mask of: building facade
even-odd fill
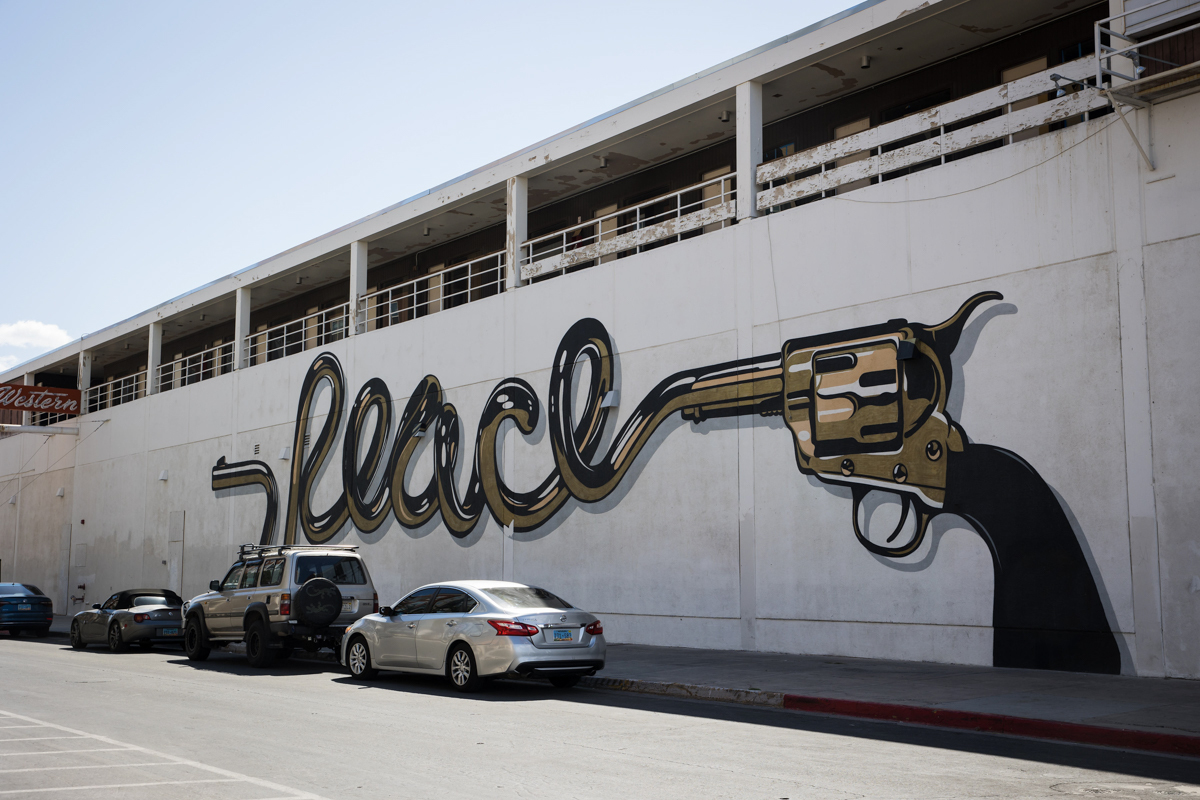
[[[1200,165],[1197,3],[1051,2],[1047,0],[874,0],[8,371],[0,381],[84,389],[80,417],[30,413],[0,441],[0,580],[38,583],[68,615],[129,585],[166,585],[190,597],[224,573],[239,543],[360,543],[384,602],[421,583],[458,578],[510,579],[545,586],[599,615],[614,641],[1200,678],[1200,504],[1196,473],[1200,436],[1191,419],[1200,387]]]

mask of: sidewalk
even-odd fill
[[[827,656],[808,656],[618,644],[609,646],[606,668],[598,675],[580,682],[590,687],[767,706],[802,711],[985,731],[1200,757],[1200,681],[1115,676]]]
[[[1200,757],[1200,681],[1116,676],[826,656],[810,656],[621,644],[610,644],[605,670],[580,682],[584,687],[714,701],[971,730]],[[51,635],[67,636],[70,619],[56,618]],[[323,652],[308,658],[330,662],[333,655]]]

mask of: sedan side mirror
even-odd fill
[[[217,580],[212,580],[209,584],[210,591],[221,591],[221,581]]]
[[[98,603],[93,603],[91,607],[94,609],[100,609],[101,605]]]
[[[393,608],[389,606],[382,606],[379,610],[379,614],[386,617],[391,617],[395,615],[395,612]]]

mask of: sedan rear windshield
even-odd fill
[[[296,558],[296,583],[301,584],[315,577],[323,577],[338,585],[360,585],[368,583],[360,559],[352,557],[332,556],[305,556]]]
[[[35,585],[11,584],[0,584],[0,595],[17,596],[45,596]]]
[[[573,609],[572,605],[555,595],[543,589],[536,587],[495,587],[483,590],[502,604],[511,608],[536,608]]]

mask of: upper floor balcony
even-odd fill
[[[345,236],[326,247],[323,239],[300,246],[286,268],[239,279],[221,294],[84,349],[77,364],[64,358],[31,378],[74,381],[86,390],[84,407],[91,413],[186,386],[460,307],[717,231],[759,215],[775,214],[1032,139],[1107,114],[1200,88],[1200,3],[1171,0],[1141,3],[1138,11],[1110,17],[1107,2],[1047,11],[1044,23],[1004,5],[968,1],[933,15],[944,23],[959,15],[945,50],[934,52],[919,35],[920,23],[897,26],[871,40],[871,47],[833,51],[706,95],[658,119],[648,119],[618,136],[579,136],[580,145],[534,163],[525,174],[481,184],[460,199],[433,203],[357,239]]]

